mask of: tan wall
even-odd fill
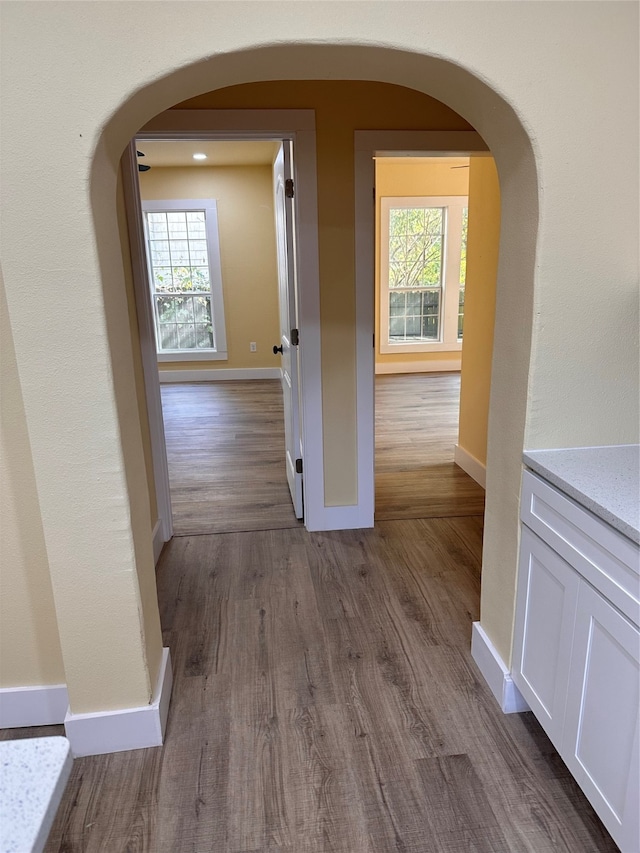
[[[499,263],[487,475],[487,502],[482,591],[482,623],[502,657],[510,659],[518,530],[518,500],[522,448],[636,442],[638,431],[638,257],[638,4],[613,2],[501,3],[399,2],[373,5],[365,16],[360,3],[150,3],[141,27],[139,3],[92,3],[89,16],[78,3],[4,4],[2,151],[2,255],[13,333],[56,606],[67,675],[86,705],[141,704],[154,676],[145,654],[147,619],[140,617],[140,576],[149,577],[149,558],[136,554],[135,541],[149,529],[131,509],[138,498],[129,485],[142,445],[113,386],[122,386],[137,415],[134,390],[125,379],[134,359],[129,346],[107,328],[104,307],[110,293],[121,297],[112,319],[127,327],[123,267],[115,214],[117,166],[126,143],[153,115],[204,90],[263,80],[308,77],[337,83],[317,82],[318,154],[322,296],[323,370],[327,483],[332,501],[353,499],[355,475],[354,344],[352,135],[354,128],[467,126],[421,92],[446,102],[482,134],[495,157],[501,181],[503,216]],[[299,83],[265,84],[262,106],[313,106]],[[381,78],[416,91],[389,89],[388,99],[359,97],[358,87],[340,91],[340,79]],[[240,106],[241,90],[221,92],[218,105]],[[74,311],[82,314],[71,335],[57,335]],[[56,296],[46,317],[40,309],[53,292]]]
[[[278,288],[273,197],[273,175],[271,166],[250,166],[177,168],[154,168],[140,175],[141,197],[145,200],[189,198],[217,200],[218,218],[228,357],[226,361],[160,362],[159,370],[279,367],[279,358],[274,357],[271,347],[279,342]],[[251,353],[249,347],[251,340],[257,343],[257,352]]]
[[[393,158],[381,158],[376,160],[376,227],[375,296],[375,318],[376,340],[375,365],[402,365],[409,364],[433,370],[444,361],[461,366],[461,351],[386,354],[380,352],[380,245],[381,197],[447,196],[468,195],[469,181],[468,158],[445,159],[407,158],[402,160]]]
[[[469,176],[469,210],[464,330],[463,341],[458,445],[485,466],[487,456],[487,434],[491,379],[496,286],[500,232],[500,190],[495,163],[491,157],[471,157]]]
[[[32,686],[64,683],[65,679],[48,563],[25,415],[3,282],[0,274],[0,373],[2,385],[0,439],[0,687]]]

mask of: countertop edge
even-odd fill
[[[529,450],[523,452],[523,464],[537,474],[605,522],[636,544],[640,544],[640,529],[619,516],[594,495],[588,493],[562,474],[555,471],[537,457],[544,453],[562,454],[561,450]],[[578,451],[598,450],[598,448],[567,448],[567,453]],[[636,447],[634,444],[620,447]]]

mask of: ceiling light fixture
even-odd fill
[[[194,160],[206,160],[208,156],[204,153],[195,153],[192,155]]]

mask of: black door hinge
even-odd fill
[[[303,472],[303,461],[300,457],[295,460],[295,469],[297,474],[302,474]]]
[[[298,346],[299,344],[299,330],[296,328],[292,329],[291,328],[290,342],[292,346]]]
[[[294,180],[290,178],[285,180],[285,196],[288,198],[294,198]]]

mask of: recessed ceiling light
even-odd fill
[[[204,153],[195,153],[192,155],[194,160],[206,160],[208,156]]]

